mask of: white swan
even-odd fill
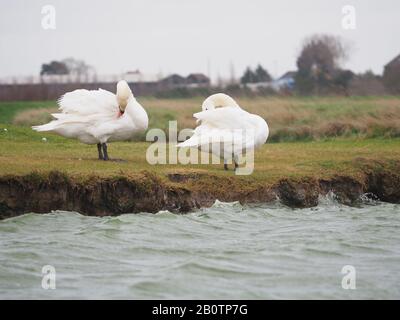
[[[148,117],[146,111],[136,100],[126,81],[122,80],[117,83],[117,91],[116,95],[103,89],[93,90],[78,89],[67,93],[60,98],[58,102],[61,113],[56,113],[51,115],[56,119],[46,124],[32,127],[35,131],[46,131],[53,132],[68,138],[74,138],[86,144],[97,144],[99,160],[109,160],[107,149],[107,142],[128,140],[136,133],[145,131],[148,126]]]
[[[178,147],[194,147],[214,154],[224,159],[224,169],[228,171],[228,161],[234,160],[235,170],[238,166],[238,156],[246,153],[246,151],[252,150],[264,144],[268,138],[269,130],[267,123],[262,117],[250,113],[244,110],[236,103],[234,99],[227,95],[222,93],[217,93],[207,98],[202,105],[202,112],[198,112],[193,115],[201,124],[195,128],[193,136],[187,140],[179,144]]]

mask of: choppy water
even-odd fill
[[[318,207],[293,210],[279,204],[247,207],[236,204],[216,203],[213,207],[185,215],[177,215],[166,212],[155,214],[129,214],[116,217],[88,217],[71,212],[55,212],[44,215],[29,214],[0,222],[0,298],[118,298],[147,299],[156,298],[187,299],[191,298],[266,299],[288,298],[335,299],[354,299],[358,298],[389,299],[400,298],[400,205],[377,203],[366,203],[357,208],[340,205],[329,198],[324,198]],[[56,270],[56,290],[41,289],[43,265],[53,265]],[[344,290],[341,285],[343,275],[341,271],[344,265],[353,265],[356,271],[356,290]]]

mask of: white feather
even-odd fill
[[[200,124],[196,128],[192,137],[178,145],[178,147],[193,147],[198,148],[203,151],[207,151],[215,154],[220,157],[227,158],[231,158],[239,154],[244,154],[245,152],[258,147],[265,143],[268,137],[269,131],[266,121],[258,115],[251,114],[240,108],[232,98],[223,94],[218,94],[207,98],[203,104],[203,111],[194,114],[194,116]]]
[[[86,144],[104,143],[108,141],[113,141],[128,140],[136,133],[146,130],[148,125],[148,117],[146,112],[141,105],[137,102],[126,83],[124,83],[125,92],[118,96],[108,91],[102,89],[96,90],[91,90],[79,89],[65,94],[58,100],[60,113],[51,114],[56,119],[47,124],[31,127],[37,131],[51,131],[68,138],[75,138]],[[122,95],[126,105],[124,114],[120,116],[120,108],[118,102]]]

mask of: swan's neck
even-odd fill
[[[138,103],[133,95],[128,99],[128,101],[127,106],[125,110],[125,114],[131,118],[135,123],[138,127],[143,127],[144,130],[146,130],[148,125],[148,117],[147,113],[140,103]]]
[[[229,96],[225,94],[219,93],[220,94],[215,94],[211,96],[204,101],[202,109],[204,110],[207,109],[214,109],[217,107],[229,107],[227,106],[236,107],[240,108],[239,107],[239,106],[234,99]]]

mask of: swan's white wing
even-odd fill
[[[195,113],[193,116],[204,125],[217,128],[224,129],[251,129],[253,126],[251,119],[250,114],[242,109],[237,107],[223,107],[210,110],[206,110],[201,112]]]
[[[200,125],[194,132],[193,136],[187,140],[177,145],[179,147],[198,147],[211,144],[218,144],[225,143],[227,146],[230,145],[235,149],[253,148],[255,144],[255,136],[250,132],[243,131],[235,129],[225,129],[211,128],[206,126]]]
[[[146,112],[133,96],[128,97],[128,103],[125,109],[125,113],[122,116],[119,111],[117,97],[112,93],[101,89],[97,90],[91,90],[79,89],[65,94],[59,101],[59,108],[61,112],[52,114],[55,120],[40,126],[33,126],[32,128],[37,131],[51,131],[69,138],[76,138],[85,143],[94,143],[112,141],[117,141],[130,139],[135,132],[146,130],[148,125],[148,117]]]
[[[113,93],[101,89],[95,90],[78,89],[67,93],[58,100],[60,113],[55,113],[51,115],[56,119],[46,124],[39,126],[33,126],[32,128],[37,131],[53,131],[62,130],[67,125],[71,126],[71,128],[78,124],[84,124],[86,129],[94,125],[118,118],[119,109],[116,97]]]
[[[208,142],[217,143],[225,142],[226,143],[241,144],[243,143],[249,147],[254,144],[254,138],[251,131],[254,127],[251,114],[237,107],[223,107],[204,111],[194,114],[194,117],[198,119],[202,123],[194,131],[193,136],[189,139],[182,143],[178,144],[179,147],[198,147],[207,144]]]
[[[80,130],[86,131],[92,126],[103,122],[103,119],[97,115],[89,115],[71,114],[57,113],[52,115],[55,119],[44,125],[32,126],[32,129],[39,131],[56,131],[69,126],[72,128],[76,125],[81,125]],[[79,132],[76,133],[79,134]]]
[[[102,89],[94,90],[79,89],[67,93],[62,96],[58,101],[60,109],[64,114],[69,114],[80,115],[84,116],[96,114],[100,114],[104,117],[115,117],[118,113],[119,110],[116,95],[108,91]]]

